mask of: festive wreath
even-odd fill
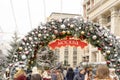
[[[68,18],[56,20],[53,19],[49,21],[44,24],[42,24],[28,33],[21,41],[19,47],[16,52],[18,53],[18,58],[19,60],[26,57],[27,63],[27,67],[29,68],[34,64],[35,58],[36,60],[38,50],[42,48],[44,46],[48,46],[49,42],[50,42],[57,39],[62,39],[67,36],[71,36],[77,38],[81,40],[85,40],[92,45],[98,48],[105,57],[107,64],[110,67],[114,67],[116,70],[116,72],[119,76],[120,74],[120,41],[117,37],[112,34],[111,33],[109,30],[104,27],[100,26],[99,24],[90,22],[91,21],[86,21],[82,18],[80,17],[76,17],[78,18]]]

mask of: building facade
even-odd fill
[[[83,5],[84,14],[84,18],[92,21],[96,23],[98,23],[102,26],[107,28],[106,29],[110,30],[111,32],[112,33],[117,36],[120,36],[120,31],[119,33],[120,29],[120,1],[118,0],[84,0]],[[104,61],[104,59],[103,55],[100,54],[100,51],[99,51],[95,48],[93,46],[89,45],[89,52],[90,58],[90,62],[95,62],[93,61],[100,62]]]
[[[55,49],[55,53],[58,54],[58,56],[57,54],[58,58],[57,62],[61,62],[65,65],[67,66],[68,65],[72,67],[75,67],[79,65],[80,63],[81,62],[90,60],[87,58],[89,58],[88,51],[88,47],[86,47],[83,49],[80,48],[82,47],[77,47],[65,46],[67,47],[63,47]],[[50,19],[54,19],[67,18],[73,18],[77,16],[82,16],[78,14],[74,14],[62,13],[55,13],[55,12],[51,14],[47,19],[48,22]]]

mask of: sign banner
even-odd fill
[[[56,47],[69,46],[79,47],[83,48],[88,45],[88,44],[80,40],[72,39],[67,37],[66,39],[59,40],[59,39],[54,41],[50,43],[49,42],[49,47],[53,49],[57,48]]]

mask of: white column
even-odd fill
[[[113,7],[110,9],[111,13],[111,32],[115,34],[115,35],[119,35],[120,36],[119,32],[120,30],[120,25],[119,27],[120,21],[118,19],[118,11],[116,7]]]
[[[60,56],[59,61],[63,63],[64,63],[64,53],[65,47],[58,48],[60,49],[59,58]]]
[[[78,47],[77,50],[77,64],[78,66],[81,61],[82,63],[82,59],[83,49],[80,48],[82,47]]]
[[[98,51],[99,57],[99,62],[103,61],[102,60],[102,56],[101,58],[102,55],[100,51]]]
[[[100,26],[102,26],[102,27],[106,25],[106,19],[104,15],[99,15],[98,18]],[[102,60],[102,55],[100,51],[98,51],[97,56],[97,62],[101,62]]]
[[[95,53],[97,54],[97,57],[96,62],[99,62],[99,53]]]

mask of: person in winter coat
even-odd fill
[[[14,76],[14,80],[26,80],[26,74],[24,70],[23,69],[19,69],[18,71]]]
[[[113,80],[119,80],[118,76],[116,75],[115,70],[114,68],[110,68],[109,71],[110,69],[110,76],[112,79]]]
[[[75,75],[79,73],[79,70],[77,66],[76,69],[75,68],[74,73]]]
[[[64,80],[64,77],[60,68],[59,70],[58,68],[57,73],[57,80]]]
[[[96,78],[93,80],[112,80],[110,77],[110,73],[109,69],[106,65],[102,65],[102,64],[98,66],[96,73]]]
[[[74,72],[72,68],[69,68],[66,75],[66,79],[69,80],[73,80],[74,78]]]
[[[79,71],[79,73],[75,75],[74,80],[85,80],[85,72],[86,72],[84,68],[80,68]]]
[[[31,79],[29,80],[42,80],[41,76],[37,69],[37,67],[33,67],[32,72]]]
[[[55,70],[53,69],[51,73],[51,80],[57,80],[57,74]]]

